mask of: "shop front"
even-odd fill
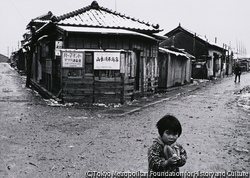
[[[95,34],[92,39],[90,34],[86,35],[86,33],[78,34],[79,37],[75,37],[75,34],[70,33],[63,43],[66,48],[61,49],[60,56],[55,57],[61,61],[61,97],[64,102],[72,102],[76,101],[82,103],[123,103],[128,100],[131,100],[137,96],[143,96],[150,93],[152,94],[156,91],[158,78],[157,51],[157,41],[150,36],[144,37],[137,34],[130,34],[131,32],[128,34],[122,33],[117,36],[113,33],[105,34]],[[82,38],[82,45],[80,41],[76,42],[72,38],[78,40]],[[88,44],[83,41],[87,39],[89,40]],[[84,48],[79,48],[80,45]],[[72,42],[77,45],[74,46]]]
[[[158,65],[157,61],[158,55],[158,41],[154,38],[154,34],[160,32],[159,25],[151,25],[141,20],[129,17],[100,6],[94,0],[91,5],[82,8],[72,12],[58,16],[56,16],[51,12],[42,16],[32,19],[27,28],[30,29],[36,29],[32,34],[32,39],[30,45],[33,47],[31,64],[31,80],[34,85],[42,87],[65,103],[69,102],[88,103],[122,103],[133,98],[155,93],[158,83]]]
[[[46,38],[40,38],[36,43],[36,49],[33,58],[32,76],[33,82],[41,86],[59,98],[65,103],[69,102],[88,103],[121,103],[139,97],[155,93],[158,86],[158,65],[157,61],[158,53],[158,44],[157,40],[150,36],[136,32],[118,29],[109,30],[105,33],[98,31],[98,29],[87,31],[81,27],[59,27],[49,24],[45,28],[38,31],[35,35],[43,37],[46,33]]]

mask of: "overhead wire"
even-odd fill
[[[20,16],[25,23],[27,22],[19,11],[16,7],[12,2],[13,1],[9,0],[12,5],[15,9],[16,11]]]
[[[5,16],[7,17],[3,16],[4,17],[2,20],[4,24],[8,26],[8,28],[17,28],[21,30],[19,31],[23,31],[23,28],[24,30],[27,23],[27,22],[16,6],[16,4],[11,1],[13,0],[5,0],[1,1],[3,5],[2,7],[1,5],[1,12],[5,14],[0,15],[7,15]],[[19,46],[19,40],[14,40],[13,38],[16,34],[7,34],[9,35],[9,38],[1,37],[1,48],[4,48],[5,45],[8,49],[11,49],[11,47],[13,52],[13,49]],[[22,38],[22,36],[19,37]],[[11,35],[11,39],[10,36],[10,35]],[[5,35],[7,35],[6,33]],[[4,8],[6,9],[3,9]]]

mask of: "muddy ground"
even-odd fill
[[[180,121],[183,127],[183,132],[178,140],[184,147],[189,155],[186,165],[181,168],[181,172],[192,173],[197,171],[206,172],[225,172],[233,174],[240,173],[246,174],[250,169],[250,132],[249,109],[245,106],[249,105],[247,96],[241,94],[247,94],[249,90],[241,90],[250,83],[250,74],[246,73],[242,75],[241,83],[233,83],[233,76],[207,83],[200,90],[184,95],[179,95],[171,99],[131,114],[120,117],[109,116],[103,115],[103,108],[65,107],[51,107],[35,92],[25,87],[25,80],[9,68],[4,71],[1,67],[0,88],[0,143],[0,157],[1,161],[0,168],[0,177],[7,178],[29,178],[44,177],[49,178],[86,177],[86,175],[99,175],[106,172],[110,173],[119,172],[147,172],[147,150],[151,144],[153,138],[158,136],[155,125],[159,118],[168,113],[175,115]]]

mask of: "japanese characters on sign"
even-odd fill
[[[83,68],[84,66],[84,53],[82,52],[74,52],[66,51],[62,51],[61,58],[62,63],[61,67],[64,68]]]
[[[60,51],[63,47],[63,41],[55,41],[55,56],[60,56],[61,55]]]
[[[120,70],[120,52],[95,52],[94,55],[94,69],[97,70]]]

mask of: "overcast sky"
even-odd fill
[[[159,34],[164,34],[175,28],[181,23],[181,26],[200,35],[205,36],[208,38],[210,42],[215,42],[215,38],[217,38],[217,44],[222,47],[223,43],[229,45],[236,50],[245,47],[249,57],[250,55],[250,0],[97,0],[99,5],[116,11],[121,13],[150,23],[151,24],[159,24],[161,29],[165,30]],[[22,35],[26,32],[26,26],[32,18],[45,14],[50,11],[57,16],[82,8],[91,4],[93,0],[1,0],[0,11],[0,53],[6,56],[20,47],[19,41],[23,39]]]

